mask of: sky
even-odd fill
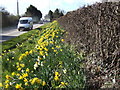
[[[96,2],[100,2],[102,0],[18,0],[19,4],[19,11],[20,15],[22,15],[26,12],[26,8],[27,8],[31,5],[35,6],[36,8],[42,12],[43,16],[47,14],[48,14],[49,10],[52,10],[54,12],[55,9],[57,8],[65,11],[66,12],[76,10],[80,7],[85,6],[83,5],[88,5],[92,4]],[[8,12],[12,14],[17,15],[17,0],[0,0],[0,7],[4,7]]]

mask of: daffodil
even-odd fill
[[[39,61],[43,59],[39,56],[38,57],[37,61],[39,62]]]
[[[60,49],[61,52],[64,50]]]
[[[6,52],[6,50],[3,51]]]
[[[42,86],[45,86],[46,84],[46,82],[44,80],[42,83]]]
[[[9,80],[6,80],[5,83],[8,84],[9,82]]]
[[[24,82],[28,82],[29,81],[25,78],[24,77]]]
[[[51,48],[54,49],[54,47]]]
[[[19,71],[22,69],[20,68],[16,69]]]
[[[20,62],[23,58],[24,56],[25,58],[26,54],[22,54],[19,58],[19,60]]]
[[[60,46],[56,46],[56,48],[60,48]]]
[[[20,74],[18,73],[15,75],[20,76]]]
[[[6,75],[6,79],[10,79],[10,76],[8,75]]]
[[[62,43],[64,40],[65,39],[61,39]]]
[[[61,61],[59,61],[59,64],[63,64],[63,62]]]
[[[37,61],[34,65],[34,66],[35,71],[38,66],[38,63]]]
[[[23,76],[20,76],[19,79],[23,79]]]
[[[57,77],[56,75],[54,78],[55,81],[58,81],[59,79],[58,75]]]
[[[3,85],[4,84],[0,83],[0,87],[3,87]]]
[[[67,70],[65,69],[63,69],[63,73],[66,74]]]
[[[50,41],[51,44],[53,44],[53,41]]]
[[[29,85],[27,81],[25,84],[25,86],[28,86]]]
[[[19,62],[17,62],[16,65],[19,65]]]
[[[27,77],[28,75],[28,73],[23,73],[23,78]]]
[[[55,37],[58,38],[58,36]]]
[[[43,49],[46,51],[48,51],[48,49],[46,48]]]
[[[42,80],[41,79],[37,79],[36,81],[37,83],[41,83]]]
[[[6,83],[5,88],[7,88],[11,85],[7,84]]]
[[[30,80],[32,85],[36,82],[38,83],[38,80],[40,79],[36,78],[32,78],[34,79]]]
[[[42,51],[40,51],[40,55],[43,56],[44,56],[44,52]]]
[[[20,64],[21,67],[25,67],[25,64]]]
[[[28,67],[26,70],[26,72],[29,72],[30,71]]]
[[[7,58],[7,61],[9,61],[9,58]]]
[[[18,89],[22,88],[21,87],[21,84],[16,84],[15,88]]]
[[[12,57],[13,60],[15,57]]]
[[[27,51],[24,53],[27,55],[29,55],[29,52]]]
[[[60,75],[59,72],[55,72],[55,76],[59,76]]]
[[[64,82],[60,82],[62,83],[60,84],[64,86],[66,84]]]
[[[46,56],[48,56],[48,54],[49,53],[45,52]]]
[[[31,50],[30,49],[29,54],[32,54],[33,52],[33,50]]]
[[[57,50],[54,50],[54,52],[57,52]]]
[[[16,75],[15,74],[15,72],[12,72],[12,76]]]

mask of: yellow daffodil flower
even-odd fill
[[[29,72],[30,71],[28,67],[26,70],[26,72]]]
[[[29,81],[25,78],[24,77],[24,82],[28,82]]]
[[[3,87],[3,85],[4,84],[0,83],[0,87]]]
[[[6,83],[5,88],[7,88],[11,85],[7,84]]]
[[[25,67],[25,64],[20,64],[21,67]]]
[[[6,75],[6,79],[10,79],[10,76],[8,75]]]
[[[29,85],[27,81],[25,84],[25,86],[28,86]]]
[[[12,72],[12,76],[16,75],[15,74],[15,72]]]
[[[62,42],[64,42],[64,39],[61,39]]]
[[[28,75],[28,73],[23,73],[23,78],[27,77]]]
[[[19,79],[23,79],[22,75],[21,77],[20,75]]]
[[[45,86],[46,84],[46,82],[44,80],[42,83],[42,86]]]
[[[16,69],[19,71],[22,69],[20,68]]]
[[[54,78],[55,81],[58,81],[59,79],[58,75],[57,77],[56,75]]]
[[[59,76],[59,72],[55,72],[55,76]]]
[[[8,84],[9,82],[9,80],[6,80],[5,83]]]
[[[18,89],[22,88],[21,87],[21,84],[16,84],[15,88]]]

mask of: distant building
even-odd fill
[[[120,0],[102,0],[102,2],[119,2]]]

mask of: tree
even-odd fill
[[[17,25],[19,17],[17,16],[15,16],[11,14],[6,10],[5,9],[5,8],[0,6],[0,16],[1,14],[2,18],[0,18],[2,21],[0,27],[0,29],[2,25],[2,28],[10,26]]]
[[[50,19],[50,21],[52,21],[64,15],[63,12],[64,14],[64,10],[61,10],[57,8],[53,13],[50,9],[47,15],[45,15],[45,19],[48,19],[46,20]]]
[[[60,16],[64,16],[63,12],[61,10],[60,15]]]
[[[27,11],[25,12],[26,16],[30,16],[33,17],[37,16],[39,19],[42,18],[42,14],[40,10],[38,10],[35,6],[31,5],[27,8]]]
[[[54,12],[53,14],[54,18],[59,18],[60,16],[59,9],[57,8]]]
[[[53,13],[50,9],[48,14],[49,16],[51,22],[53,18]]]
[[[54,12],[53,15],[54,18],[58,18],[64,15],[62,11],[61,10],[57,8]]]

